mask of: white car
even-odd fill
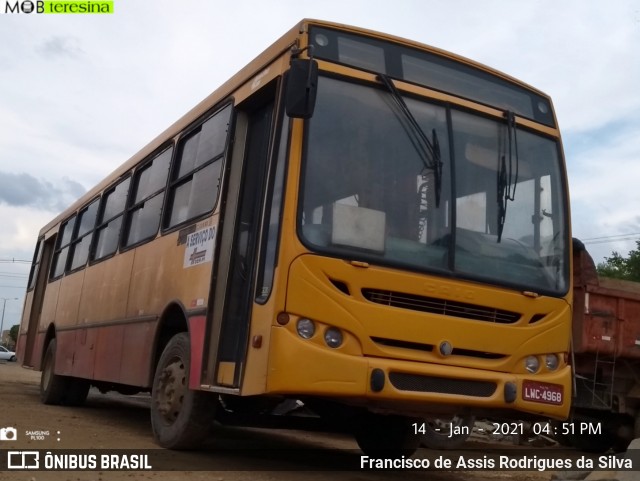
[[[16,361],[16,357],[15,352],[9,350],[2,346],[0,346],[0,360],[5,360],[13,362]]]

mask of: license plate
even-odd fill
[[[559,405],[563,404],[563,386],[554,384],[528,380],[524,380],[522,386],[523,392],[522,396],[524,400],[529,401],[548,404]]]

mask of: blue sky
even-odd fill
[[[115,0],[115,15],[0,15],[0,226],[0,298],[20,298],[6,302],[5,327],[18,322],[29,264],[4,262],[9,259],[31,260],[38,229],[83,192],[103,178],[252,59],[301,18],[310,17],[351,24],[416,40],[477,60],[531,84],[552,96],[563,135],[571,192],[574,235],[584,239],[625,234],[637,234],[627,241],[587,244],[597,261],[616,250],[625,255],[640,237],[640,2],[628,0],[612,2],[528,0],[512,2],[506,0],[330,1],[213,2],[205,0]]]

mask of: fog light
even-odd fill
[[[557,356],[554,354],[547,354],[545,357],[545,364],[547,369],[553,371],[557,369],[559,365],[559,361]]]
[[[530,356],[525,359],[525,368],[528,372],[533,373],[537,372],[540,366],[540,364],[538,358],[534,356]]]
[[[310,339],[315,333],[315,323],[311,320],[306,318],[298,319],[297,326],[297,331],[300,337],[306,339]]]
[[[343,342],[343,336],[340,330],[332,327],[333,328],[329,328],[325,331],[324,338],[327,345],[332,348],[337,348],[341,346]]]

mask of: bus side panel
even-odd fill
[[[44,352],[44,344],[46,336],[46,331],[41,330],[37,333],[34,345],[34,349],[32,357],[32,361],[31,365],[37,370],[41,370],[41,364],[43,360]],[[26,341],[26,335],[25,337],[25,343]]]
[[[131,318],[153,314],[158,315],[165,308],[167,300],[172,298],[171,294],[180,274],[176,270],[178,262],[182,269],[182,258],[177,255],[176,242],[174,236],[165,236],[136,248],[136,254],[132,268],[126,317]]]
[[[124,329],[124,325],[113,325],[97,329],[97,335],[95,353],[94,378],[102,381],[121,382],[120,375],[123,349]]]
[[[34,297],[34,292],[33,290],[26,293],[23,311],[21,318],[19,333],[17,341],[16,350],[19,364],[23,365],[25,361],[29,361],[29,365],[32,365],[33,359],[26,360],[26,350],[29,327],[29,320],[31,316],[32,305]]]
[[[85,280],[82,289],[82,295],[78,315],[79,324],[111,321],[125,318],[127,296],[129,285],[129,280],[135,251],[128,251],[107,260],[86,268]]]
[[[132,266],[126,315],[129,319],[151,315],[160,316],[170,300],[180,300],[186,309],[204,308],[207,303],[210,286],[212,263],[212,257],[191,266],[186,245],[179,240],[179,233],[176,232],[154,240],[135,249],[135,259]],[[216,225],[216,220],[208,219],[193,226],[195,233]]]
[[[56,350],[55,373],[61,375],[70,376],[73,372],[73,367],[75,348],[75,343],[76,329],[56,330]]]
[[[189,320],[189,330],[191,350],[190,357],[190,367],[189,388],[196,390],[200,389],[200,381],[202,368],[205,332],[206,324],[206,316],[192,316]]]
[[[145,387],[149,387],[154,358],[153,353],[154,338],[157,325],[156,321],[131,324],[124,325],[124,335],[122,353],[122,360],[119,379],[121,383],[126,384]]]
[[[27,334],[29,327],[29,320],[31,316],[32,305],[34,298],[34,289],[26,293],[22,315],[21,317],[20,330],[19,329],[20,334],[18,342],[18,348],[17,352],[20,353],[18,357],[22,360],[24,357],[24,349],[26,346],[26,335],[24,341],[21,340],[22,336]],[[21,347],[21,342],[25,343],[25,345]]]
[[[58,294],[60,289],[61,279],[48,284],[45,291],[41,315],[40,314],[39,332],[47,333],[46,332],[50,324],[56,324],[56,308],[58,300]]]
[[[85,269],[80,271],[66,276],[62,278],[55,318],[57,329],[75,326],[78,320],[78,312],[80,300],[85,274]]]
[[[23,333],[19,334],[16,347],[16,351],[18,358],[19,363],[22,364],[24,361],[24,355],[26,347],[27,337],[26,333]]]
[[[82,328],[76,330],[74,360],[72,372],[73,376],[90,379],[94,377],[94,366],[96,350],[95,349],[97,337],[97,329],[92,329]]]

